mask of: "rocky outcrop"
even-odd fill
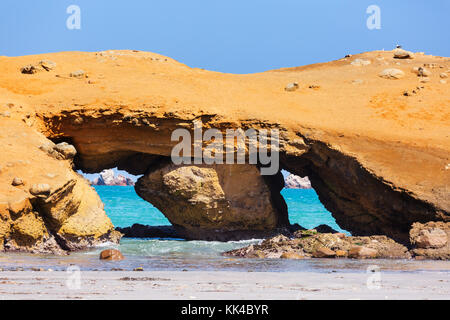
[[[300,176],[308,176],[322,203],[333,215],[340,226],[358,236],[382,234],[409,245],[409,230],[414,222],[450,221],[450,200],[448,186],[450,182],[448,124],[449,116],[447,110],[449,88],[434,70],[426,77],[418,77],[410,69],[420,68],[450,70],[449,58],[413,54],[415,59],[397,59],[391,51],[369,52],[326,63],[248,75],[232,75],[190,68],[169,58],[146,52],[122,51],[109,51],[97,53],[61,53],[21,57],[0,57],[0,99],[1,138],[5,147],[0,164],[1,203],[5,206],[25,198],[29,199],[37,221],[41,218],[50,236],[60,245],[77,243],[76,237],[56,235],[77,234],[76,226],[89,223],[80,239],[102,239],[112,228],[92,191],[74,172],[73,168],[92,173],[116,167],[134,174],[145,174],[142,184],[151,173],[146,171],[160,165],[170,157],[172,149],[178,142],[171,139],[174,129],[184,128],[192,133],[195,123],[202,122],[204,128],[214,128],[224,133],[229,129],[279,130],[280,168]],[[51,60],[57,67],[50,72],[20,73],[21,67],[44,60]],[[186,229],[196,230],[192,223],[200,220],[198,201],[192,221],[183,215],[178,216],[162,203],[163,213],[186,224]],[[19,123],[29,135],[40,135],[43,139],[40,150],[18,131],[13,136],[8,130],[13,123]],[[2,210],[3,242],[12,243],[10,236],[14,219],[9,218],[10,209]],[[273,226],[264,210],[242,215],[245,222],[267,218],[260,226]],[[70,153],[60,152],[53,146],[62,142],[75,146],[76,152],[72,161]],[[270,190],[272,202],[280,188],[260,180]],[[167,196],[168,189],[162,184],[166,191],[150,197],[156,201]],[[357,59],[371,62],[357,68],[350,63]],[[418,82],[428,79],[414,95],[403,95],[417,88]],[[24,162],[30,161],[29,170],[15,169],[23,166],[14,157]],[[74,70],[83,70],[84,77],[69,77]],[[82,212],[93,219],[74,219]],[[240,186],[248,192],[247,181],[242,178]],[[285,90],[288,83],[296,83],[295,90]],[[23,184],[12,186],[15,177],[22,179]],[[208,218],[200,226],[215,224]],[[179,197],[180,203],[187,203],[189,197]],[[224,231],[233,229],[224,222]],[[155,189],[146,185],[150,195]],[[88,200],[79,199],[82,192]],[[203,149],[211,141],[204,140]]]
[[[72,168],[73,152],[65,152],[75,147],[67,144],[55,144],[23,124],[13,121],[5,121],[0,119],[1,128],[9,135],[0,135],[0,144],[4,147],[0,160],[1,171],[0,200],[0,250],[9,251],[23,251],[37,253],[52,253],[63,254],[68,251],[86,248],[105,241],[119,242],[120,234],[114,230],[113,226],[103,210],[103,205],[95,191],[91,188],[86,180],[74,172]]]
[[[269,239],[264,240],[261,244],[256,245],[252,245],[242,248],[226,252],[222,255],[249,258],[291,258],[295,259],[304,258],[356,258],[360,259],[373,258],[393,258],[397,259],[410,258],[411,256],[406,247],[385,236],[355,237],[351,236],[347,236],[341,233],[334,234],[328,233],[318,233],[314,230],[296,231],[292,238],[283,235],[279,235]]]
[[[120,228],[122,227],[116,227],[116,230],[122,234],[123,234],[123,237],[132,238],[182,238],[183,236],[177,232],[177,230],[172,226],[151,226],[139,224],[134,224],[129,227]]]
[[[131,179],[120,174],[117,175],[117,177],[112,169],[105,169],[100,173],[98,178],[97,178],[92,181],[92,185],[96,185],[117,186],[134,186],[135,182]]]
[[[300,177],[293,174],[291,174],[286,177],[285,182],[285,188],[298,189],[308,189],[312,188],[311,183],[308,178],[309,177]]]
[[[438,222],[429,222],[424,224],[418,223],[414,223],[410,231],[410,242],[413,247],[412,252],[414,256],[419,259],[433,259],[450,260],[450,223]]]
[[[266,179],[260,173],[257,167],[253,165],[184,165],[178,166],[168,162],[164,162],[155,168],[150,168],[148,173],[139,179],[135,187],[138,195],[151,203],[161,211],[184,238],[192,239],[223,240],[240,239],[258,235],[266,235],[288,225],[287,207],[280,193],[284,183],[281,173]]]

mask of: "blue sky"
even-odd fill
[[[64,51],[99,51],[109,49],[134,49],[156,52],[173,58],[190,66],[231,73],[249,73],[326,61],[340,58],[347,54],[382,49],[390,50],[398,43],[413,51],[423,51],[432,55],[450,56],[450,43],[448,34],[450,30],[450,0],[421,1],[407,0],[318,0],[312,1],[290,0],[130,0],[125,1],[99,0],[0,0],[0,55],[12,56]],[[66,26],[67,15],[66,8],[73,4],[79,6],[81,11],[81,30],[69,30]],[[365,11],[369,5],[377,5],[381,11],[381,29],[368,30],[366,23],[369,16]]]
[[[422,51],[435,55],[450,56],[450,43],[448,33],[450,29],[450,1],[378,0],[317,0],[313,1],[287,0],[171,0],[158,1],[148,0],[107,1],[103,0],[1,0],[0,5],[0,55],[12,56],[60,51],[98,51],[108,49],[135,49],[155,52],[172,57],[190,66],[225,72],[248,73],[338,59],[348,53],[356,53],[378,49],[390,50],[398,42],[411,51]],[[81,30],[66,29],[67,7],[73,3],[81,8]],[[370,30],[366,27],[367,7],[374,4],[381,8],[381,29]]]

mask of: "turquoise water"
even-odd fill
[[[149,203],[138,196],[135,192],[134,187],[114,186],[94,186],[105,205],[105,210],[115,227],[126,227],[136,223],[147,225],[170,225],[170,223],[161,212]],[[309,229],[317,226],[321,224],[326,224],[338,231],[345,232],[336,223],[330,212],[325,209],[319,200],[317,195],[313,189],[283,189],[282,194],[288,206],[289,218],[291,223],[297,223],[302,226]]]
[[[114,269],[131,270],[137,267],[143,267],[145,271],[158,270],[206,270],[286,272],[293,271],[332,272],[336,270],[366,272],[367,266],[374,263],[371,261],[344,259],[310,259],[300,260],[278,259],[245,259],[225,257],[220,254],[230,250],[261,242],[261,239],[223,242],[211,241],[190,241],[171,239],[142,239],[124,238],[117,244],[106,243],[98,247],[64,256],[21,253],[0,253],[0,268],[4,270],[15,270],[19,267],[25,270],[30,270],[35,267],[56,270],[66,270],[68,266],[77,265],[83,270],[110,270]],[[97,186],[96,189],[105,204],[105,209],[115,226],[125,227],[137,223],[152,225],[169,225],[167,219],[154,207],[137,196],[133,187],[119,187]],[[298,223],[303,226],[309,228],[322,224],[327,224],[340,231],[331,215],[321,204],[313,190],[284,189],[282,193],[288,205],[291,223]],[[377,260],[377,264],[384,270],[420,272],[431,270],[448,270],[450,263],[433,261],[429,262],[410,260]],[[106,248],[115,248],[121,251],[125,258],[121,261],[105,261],[99,259],[99,253]]]
[[[20,253],[0,254],[0,268],[7,270],[13,270],[19,266],[25,270],[37,267],[50,268],[54,270],[64,270],[71,265],[77,265],[84,270],[108,270],[120,268],[124,270],[132,270],[137,267],[142,267],[146,270],[219,270],[242,271],[285,271],[318,270],[327,272],[332,268],[362,268],[360,264],[349,261],[323,262],[312,260],[264,259],[244,259],[224,257],[221,253],[234,249],[261,242],[261,239],[223,242],[211,241],[189,241],[173,239],[143,239],[123,238],[119,244],[108,243],[92,249],[79,252],[73,252],[67,256],[43,255]],[[169,221],[165,218],[163,214],[149,203],[137,196],[133,187],[111,186],[95,186],[97,191],[105,205],[105,210],[115,226],[125,227],[137,223],[152,225],[170,225]],[[282,193],[288,205],[290,222],[299,224],[307,228],[311,228],[321,224],[326,224],[341,231],[332,216],[320,203],[314,190],[284,189]],[[106,248],[115,248],[121,251],[126,259],[122,261],[103,261],[98,258],[101,251]]]

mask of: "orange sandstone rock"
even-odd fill
[[[123,260],[124,258],[122,254],[119,250],[113,249],[106,249],[108,250],[103,250],[100,254],[100,259],[103,260]]]

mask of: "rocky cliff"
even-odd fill
[[[257,178],[253,173],[261,164],[248,165],[244,178],[239,179],[239,169],[232,167],[229,175],[220,167],[186,166],[179,169],[165,166],[177,141],[171,140],[174,129],[183,128],[191,132],[200,120],[203,129],[214,128],[223,133],[228,129],[278,129],[280,134],[279,144],[280,168],[300,176],[308,176],[320,199],[342,228],[360,236],[385,235],[409,245],[409,232],[414,222],[450,221],[450,196],[449,84],[446,79],[450,65],[449,59],[419,53],[403,58],[390,51],[374,51],[320,64],[242,75],[227,74],[192,68],[166,57],[146,52],[121,50],[92,53],[70,52],[18,57],[0,57],[0,134],[2,149],[0,156],[0,230],[3,250],[30,250],[47,245],[69,250],[113,239],[112,227],[95,192],[73,169],[93,173],[114,167],[143,176],[135,188],[141,196],[156,203],[171,220],[191,233],[192,238],[213,238],[211,234],[234,230],[244,237],[257,230],[269,230],[287,223],[279,193],[280,182]],[[199,181],[194,190],[187,190],[184,178]],[[165,202],[169,200],[182,211],[178,217]],[[244,200],[238,189],[248,195]],[[257,184],[256,193],[249,187]]]
[[[300,177],[293,174],[290,174],[286,177],[285,182],[285,188],[300,189],[308,189],[312,188],[311,183],[308,177]]]
[[[91,184],[94,185],[118,186],[134,186],[135,184],[133,180],[120,174],[116,176],[113,170],[111,169],[104,169],[99,175],[99,177],[94,179]]]

